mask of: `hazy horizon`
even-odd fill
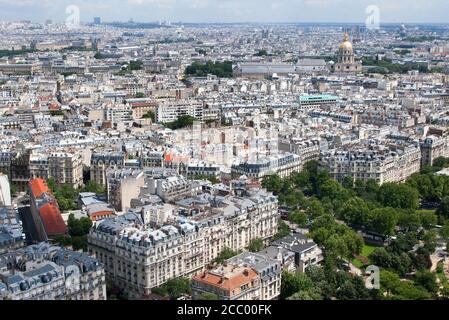
[[[85,22],[91,22],[93,17],[100,16],[104,22],[125,21],[132,19],[137,22],[151,22],[168,20],[173,22],[194,23],[332,23],[364,23],[369,15],[366,11],[368,6],[374,5],[379,8],[381,24],[399,23],[418,24],[449,24],[449,0],[434,0],[430,1],[420,0],[409,1],[403,0],[255,0],[107,0],[0,0],[0,21],[10,21],[29,20],[39,22],[43,22],[48,19],[58,22],[64,21],[67,16],[66,8],[71,5],[77,5],[80,11],[80,21]]]

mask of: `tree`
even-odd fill
[[[392,259],[391,254],[387,252],[387,250],[383,247],[379,248],[377,248],[371,253],[369,257],[371,263],[380,267],[386,268],[390,268],[392,264]]]
[[[263,50],[258,50],[258,52],[254,55],[257,56],[268,56],[268,54],[267,50],[265,50],[261,49]]]
[[[224,261],[233,257],[239,254],[240,253],[232,250],[233,249],[228,248],[224,248],[217,258],[213,261],[220,264],[224,262]]]
[[[69,216],[68,223],[69,233],[72,237],[81,236],[85,235],[84,229],[82,224],[80,220],[76,219],[75,218],[73,214],[70,214]]]
[[[306,210],[306,215],[310,218],[317,218],[323,216],[326,212],[322,204],[319,200],[315,199],[311,199],[313,200],[309,201],[309,205],[307,209]]]
[[[129,62],[128,66],[128,70],[132,71],[137,70],[141,70],[143,66],[143,62],[139,60],[133,60]]]
[[[369,229],[380,234],[385,235],[393,235],[395,227],[398,221],[398,216],[395,210],[391,208],[379,208],[372,211],[369,216]]]
[[[349,280],[347,280],[340,286],[336,292],[336,298],[339,300],[354,300],[358,299],[358,293],[353,283]]]
[[[177,279],[172,279],[166,282],[163,286],[166,290],[171,298],[173,299],[177,299],[182,296],[187,294],[187,295],[191,294],[191,283],[190,279],[184,278],[175,278]]]
[[[90,192],[94,193],[98,195],[102,195],[106,194],[106,192],[105,187],[93,180],[89,180],[85,186],[82,190],[82,192]]]
[[[407,232],[411,231],[414,232],[418,230],[422,225],[422,220],[420,214],[416,213],[417,212],[398,211],[398,217],[397,225],[402,229],[407,231]]]
[[[53,178],[49,178],[46,182],[48,187],[49,187],[49,188],[53,193],[55,192],[57,187],[56,182],[57,181]]]
[[[87,236],[85,235],[81,236],[72,236],[72,246],[75,251],[80,250],[87,251]]]
[[[350,253],[347,245],[344,239],[336,234],[332,234],[324,243],[324,247],[326,251],[326,254],[342,258],[346,258],[350,256]]]
[[[264,246],[262,239],[258,238],[251,241],[248,247],[248,250],[251,252],[258,252],[262,250],[263,250]]]
[[[371,201],[375,200],[379,191],[380,187],[376,180],[372,179],[370,179],[366,181],[365,186],[365,194],[363,198],[366,200]]]
[[[268,190],[268,191],[273,192],[276,194],[280,193],[282,185],[282,183],[281,178],[277,175],[270,175],[268,176],[264,176],[262,180],[262,187]]]
[[[353,188],[355,184],[353,178],[349,176],[345,176],[342,182],[342,184],[343,188],[347,189],[351,189]]]
[[[220,181],[217,177],[208,175],[204,175],[198,174],[199,175],[195,175],[194,178],[196,180],[207,180],[211,182],[212,184],[216,184],[220,182]]]
[[[291,233],[291,230],[289,226],[281,219],[279,219],[278,222],[278,233],[274,236],[272,240],[275,241],[281,239],[285,237]]]
[[[364,243],[363,238],[355,232],[347,227],[346,226],[342,226],[343,229],[344,227],[344,232],[342,236],[342,237],[346,244],[347,248],[348,254],[347,258],[351,259],[355,256],[360,254],[362,250]],[[346,256],[341,256],[344,257]]]
[[[426,291],[422,289],[415,287],[412,282],[408,281],[401,281],[398,275],[392,272],[388,271],[381,271],[380,275],[380,279],[381,289],[386,292],[387,296],[393,299],[400,300],[423,300],[431,298],[430,294]]]
[[[436,250],[437,242],[437,233],[434,231],[426,231],[422,237],[422,240],[424,244],[424,248],[428,250],[429,252],[433,252]]]
[[[17,186],[12,183],[10,185],[10,192],[13,197],[18,191]]]
[[[389,249],[392,252],[397,253],[408,252],[412,250],[414,246],[418,243],[418,237],[416,233],[414,232],[409,232],[405,234],[402,233],[397,235],[397,238],[390,244]]]
[[[386,207],[398,208],[405,209],[411,209],[416,210],[419,205],[419,195],[418,191],[409,185],[403,184],[385,183],[379,188],[378,195],[378,200]]]
[[[430,252],[425,247],[423,248],[419,248],[413,258],[413,265],[416,270],[423,270],[430,269],[432,265],[432,262],[430,256]]]
[[[148,111],[144,116],[143,114],[143,118],[146,119],[151,119],[151,120],[153,123],[156,122],[156,116],[154,112],[152,111]]]
[[[314,286],[314,285],[310,278],[306,274],[302,273],[293,273],[285,271],[282,273],[281,290],[280,298],[284,300],[290,297],[299,292],[311,290]]]
[[[339,217],[346,222],[352,225],[359,227],[365,226],[368,222],[368,214],[369,210],[367,205],[365,201],[361,198],[357,197],[353,197],[346,201],[342,207],[339,211]]]
[[[173,129],[171,130],[181,129],[183,128],[192,126],[195,120],[197,120],[193,117],[188,115],[185,115],[178,117],[178,119],[172,122],[164,123],[164,125],[168,128]]]
[[[445,168],[449,167],[449,158],[441,157],[439,157],[434,160],[433,166],[439,168]]]
[[[233,76],[232,61],[216,62],[209,61],[204,64],[198,62],[194,62],[189,66],[185,70],[185,76],[204,77],[208,75],[208,74],[212,74],[220,78],[230,78]]]
[[[162,297],[166,297],[168,296],[168,292],[166,288],[162,287],[156,287],[151,289],[151,293],[158,295]]]
[[[440,236],[445,239],[449,239],[449,223],[446,223],[446,224],[442,226],[442,227],[439,231]]]
[[[137,92],[139,93],[136,93],[134,97],[137,99],[140,99],[145,98],[145,94],[141,92]]]
[[[289,218],[290,221],[296,224],[301,227],[306,227],[308,223],[308,219],[306,214],[302,212],[297,211],[293,211],[295,212],[290,213]]]
[[[437,210],[437,214],[441,216],[446,219],[448,219],[449,217],[449,196],[446,196],[442,198],[439,208]]]
[[[295,209],[304,205],[307,201],[304,195],[301,191],[291,191],[286,194],[281,190],[281,194],[279,194],[279,201],[284,204],[290,208]]]
[[[84,235],[88,234],[93,225],[93,223],[91,219],[87,217],[82,217],[80,220],[80,224]]]
[[[94,56],[95,59],[103,59],[103,55],[99,52],[97,52]]]
[[[215,301],[220,299],[219,298],[216,294],[210,293],[202,293],[195,299],[197,300],[201,300],[205,301],[207,300],[211,300]]]
[[[344,190],[343,188],[337,181],[333,180],[328,180],[319,186],[320,194],[321,198],[328,197],[332,200],[332,199],[336,199],[342,196],[343,196]]]
[[[438,290],[438,286],[436,282],[436,274],[428,270],[421,270],[423,271],[418,271],[415,275],[415,276],[414,280],[417,285],[422,287],[433,295],[435,295],[436,294]]]
[[[62,247],[72,246],[72,239],[70,236],[64,235],[58,235],[53,239],[53,243]]]
[[[322,300],[322,296],[319,288],[313,287],[312,288],[300,291],[295,293],[291,296],[286,299],[288,300]]]

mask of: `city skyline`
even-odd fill
[[[260,0],[246,0],[242,1],[230,0],[114,0],[106,2],[97,0],[90,1],[80,0],[60,0],[56,5],[53,1],[43,0],[0,0],[0,5],[2,9],[0,20],[5,21],[30,20],[40,22],[50,19],[62,23],[69,15],[66,11],[67,7],[74,5],[79,8],[81,22],[91,22],[95,16],[101,17],[104,22],[133,20],[141,22],[148,22],[166,20],[175,22],[180,21],[188,23],[238,23],[242,22],[277,23],[342,23],[346,22],[357,23],[365,22],[370,13],[367,9],[371,6],[377,6],[379,10],[380,23],[449,23],[445,9],[449,2],[445,0],[435,0],[430,2],[422,0],[412,2],[401,0],[392,1],[376,0],[363,0],[359,1],[349,0],[280,0],[276,1]]]

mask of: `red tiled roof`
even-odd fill
[[[33,194],[35,198],[39,198],[42,194],[43,193],[49,193],[50,191],[46,183],[43,179],[32,179],[31,181],[30,179],[29,185]]]
[[[59,104],[53,103],[52,102],[49,106],[49,110],[59,110],[60,108]]]
[[[62,217],[59,209],[55,205],[51,203],[47,203],[40,208],[39,213],[42,221],[44,225],[45,230],[48,236],[55,235],[65,234],[69,231]]]
[[[92,219],[90,220],[96,221],[97,219],[97,217],[106,216],[114,216],[115,214],[116,213],[112,210],[108,211],[99,211],[91,214],[88,216]]]
[[[240,273],[236,274],[229,278],[215,274],[210,273],[206,271],[202,274],[193,277],[194,280],[208,284],[217,287],[228,290],[232,290],[238,288],[247,283],[250,282],[258,277],[258,275],[253,269],[249,268],[245,268],[245,271]]]

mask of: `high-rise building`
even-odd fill
[[[103,22],[102,21],[101,17],[94,17],[94,23],[95,25],[99,25]]]

